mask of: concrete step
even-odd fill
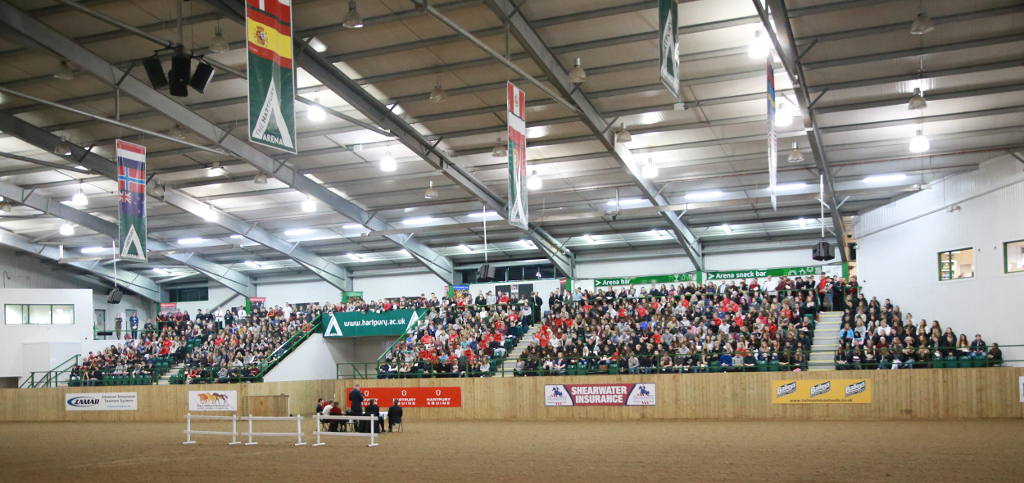
[[[174,365],[169,368],[168,372],[161,376],[157,382],[157,385],[170,385],[170,380],[171,376],[177,374],[184,365],[183,363],[179,363]]]
[[[534,341],[535,335],[543,324],[534,324],[522,338],[508,355],[503,364],[503,371],[496,375],[500,377],[512,377],[513,375],[515,366],[519,356],[529,347],[530,343]]]

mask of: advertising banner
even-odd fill
[[[679,91],[679,53],[677,29],[678,25],[678,0],[659,0],[659,37],[660,48],[659,61],[661,81],[673,95],[677,102],[682,102]]]
[[[237,391],[233,390],[227,390],[223,391],[189,391],[189,411],[238,411],[238,404]]]
[[[822,266],[808,266],[806,267],[798,267],[767,269],[759,269],[740,271],[706,272],[702,272],[704,281],[729,280],[736,280],[753,278],[789,276],[787,277],[806,276],[818,276],[822,274]]]
[[[369,399],[375,398],[379,407],[384,408],[390,407],[393,403],[394,399],[398,399],[400,406],[413,408],[434,407],[462,407],[461,387],[382,387],[380,388],[361,388],[364,397],[363,406],[369,405]],[[353,387],[347,387],[345,394],[346,407],[348,404],[348,394],[352,391]]]
[[[426,312],[425,310],[391,310],[379,313],[371,312],[366,313],[358,312],[340,312],[322,315],[326,318],[324,326],[324,337],[355,337],[378,336],[399,336],[406,332],[407,328],[417,323]]]
[[[509,193],[508,207],[509,211],[508,221],[511,225],[524,229],[528,229],[528,200],[526,182],[527,176],[525,102],[525,93],[508,81],[507,86],[507,113],[508,135]]]
[[[594,287],[619,286],[661,284],[676,284],[682,282],[699,282],[698,272],[692,272],[680,274],[639,277],[633,277],[598,279],[594,280]]]
[[[118,206],[119,224],[119,258],[143,262],[147,261],[146,243],[147,239],[146,186],[146,147],[116,139],[116,146],[119,198]]]
[[[347,303],[350,301],[361,301],[363,296],[363,291],[346,291],[342,293],[342,302]]]
[[[772,64],[772,57],[770,54],[767,58],[767,89],[768,133],[768,151],[769,173],[769,190],[773,209],[777,209],[777,197],[776,193],[777,179],[777,164],[778,160],[777,151],[777,134],[775,122],[776,107],[776,96],[775,89],[774,70]]]
[[[176,303],[160,303],[160,313],[165,315],[169,315],[176,314],[178,309]]]
[[[863,379],[834,379],[830,380],[772,380],[772,404],[863,404],[872,402],[871,391],[871,381]]]
[[[656,389],[655,384],[639,383],[637,384],[581,384],[545,385],[545,406],[656,406]]]
[[[64,394],[65,406],[65,411],[118,411],[137,410],[137,392],[125,392],[123,393],[68,393]]]
[[[293,153],[297,153],[294,106],[294,88],[295,82],[291,25],[292,21],[290,0],[261,0],[246,2],[246,16],[248,56],[248,105],[249,117],[248,130],[250,140],[255,143]]]

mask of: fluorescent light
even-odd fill
[[[259,269],[261,268],[256,262],[250,261],[245,261],[244,264],[255,269]]]
[[[618,201],[618,204],[621,206],[638,204],[643,202],[647,200],[637,198],[633,198],[631,199],[623,199]],[[616,200],[610,200],[607,204],[611,206],[616,206]]]
[[[916,136],[912,138],[910,142],[909,147],[910,152],[917,153],[927,152],[930,148],[930,142],[928,137],[924,135],[922,130],[917,130]]]
[[[302,211],[308,213],[316,211],[317,207],[315,201],[308,198],[301,203],[301,207]]]
[[[397,165],[395,160],[389,153],[380,161],[380,170],[387,172],[392,172],[397,169]]]
[[[74,226],[68,223],[65,223],[60,226],[59,230],[59,234],[63,236],[70,236],[75,234]]]
[[[776,186],[776,192],[793,191],[801,189],[806,187],[808,183],[802,182],[795,182],[793,183],[789,183]]]
[[[532,240],[520,240],[517,242],[527,248],[536,248]]]
[[[322,53],[326,51],[327,47],[321,40],[316,37],[311,37],[308,42],[311,48],[318,53]]]
[[[468,214],[469,217],[481,218],[486,216],[488,218],[497,217],[495,216],[501,217],[497,212],[489,211],[487,212],[473,212]]]
[[[419,217],[417,218],[413,218],[404,220],[401,222],[405,225],[413,226],[429,224],[434,220],[432,217]]]
[[[347,256],[352,259],[356,261],[361,261],[361,258],[357,255],[353,253],[348,253]]]
[[[192,238],[184,238],[178,240],[178,244],[185,245],[192,245],[201,243],[205,240],[202,238],[194,237]]]
[[[648,179],[652,179],[657,177],[659,173],[658,167],[653,163],[653,158],[649,158],[648,163],[642,167],[641,174],[643,178]]]
[[[312,230],[307,228],[301,228],[295,229],[285,231],[284,234],[287,236],[297,236],[306,235],[312,232]]]
[[[732,228],[727,224],[723,224],[722,227],[725,233],[728,234],[732,234]]]
[[[775,117],[775,124],[778,126],[787,126],[791,125],[793,121],[794,115],[793,111],[789,109],[787,105],[784,102],[780,101],[776,110]]]
[[[805,218],[801,218],[797,220],[799,224],[802,229],[807,228],[808,222]]]
[[[318,105],[314,104],[309,104],[307,108],[306,114],[308,119],[312,121],[322,121],[326,120],[326,113],[323,108]]]
[[[724,193],[721,191],[716,190],[714,191],[709,191],[690,193],[685,196],[686,199],[694,200],[698,200],[713,199],[721,197]]]
[[[866,177],[863,181],[866,183],[881,183],[894,182],[901,181],[907,178],[907,175],[902,173],[898,174],[880,175]]]
[[[169,271],[163,268],[153,268],[152,270],[157,273],[164,276],[168,276],[171,275]]]
[[[586,240],[590,243],[592,244],[596,244],[597,242],[597,240],[590,235],[589,234],[585,234],[582,238]]]
[[[461,245],[459,245],[458,248],[459,248],[467,253],[471,253],[472,251],[473,250],[466,245],[464,244]]]
[[[197,214],[200,216],[200,217],[209,222],[214,222],[218,220],[219,216],[210,206],[206,206],[204,210]]]
[[[96,254],[105,252],[109,248],[103,247],[87,247],[81,249],[81,253],[86,254]]]
[[[345,224],[341,227],[344,229],[360,229],[364,227],[360,224],[356,223],[348,223],[350,224]]]
[[[239,239],[244,238],[244,236],[239,234],[233,234],[235,235],[231,235],[229,238],[235,239]]]
[[[761,29],[757,29],[754,39],[751,42],[748,51],[749,58],[762,59],[769,55],[771,47],[767,38],[763,33]]]
[[[665,230],[652,229],[649,232],[652,236],[658,239],[664,239],[673,238],[673,235],[669,231]]]
[[[532,170],[532,175],[528,177],[527,182],[527,189],[533,191],[541,189],[543,185],[543,181],[537,174],[536,170]]]

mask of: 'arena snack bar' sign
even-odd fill
[[[399,336],[405,333],[407,328],[417,323],[426,311],[408,310],[390,310],[378,313],[374,312],[365,313],[361,312],[340,312],[324,315],[324,337],[355,337],[378,336]]]
[[[822,404],[837,403],[841,404],[858,403],[871,403],[871,381],[864,379],[835,379],[831,380],[772,380],[772,404]]]
[[[806,267],[776,268],[774,269],[760,269],[741,271],[711,272],[702,272],[704,281],[727,280],[736,280],[754,278],[790,276],[788,277],[805,276],[818,276],[822,274],[822,266],[808,266]]]
[[[128,392],[126,393],[67,393],[64,395],[66,411],[112,411],[137,410],[137,392]]]
[[[654,406],[656,402],[656,384],[642,383],[636,384],[581,384],[545,385],[545,406]]]

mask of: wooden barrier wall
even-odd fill
[[[997,368],[881,371],[828,371],[804,373],[739,373],[676,375],[637,375],[507,378],[303,381],[254,384],[167,386],[137,386],[113,388],[0,389],[0,421],[179,421],[188,410],[187,397],[189,390],[236,390],[242,402],[250,395],[288,394],[290,413],[312,414],[318,397],[346,400],[346,388],[360,382],[365,387],[424,387],[457,386],[462,388],[462,408],[407,408],[404,413],[409,420],[570,420],[697,419],[822,420],[989,418],[1024,418],[1024,404],[1019,401],[1018,377],[1024,376],[1024,368]],[[653,407],[545,407],[543,394],[544,384],[589,384],[652,382],[657,385],[657,405]],[[872,383],[872,404],[853,404],[772,405],[772,380],[831,379],[870,379]],[[113,392],[117,391],[138,392],[138,411],[64,411],[64,392]],[[246,414],[244,406],[238,414]]]

